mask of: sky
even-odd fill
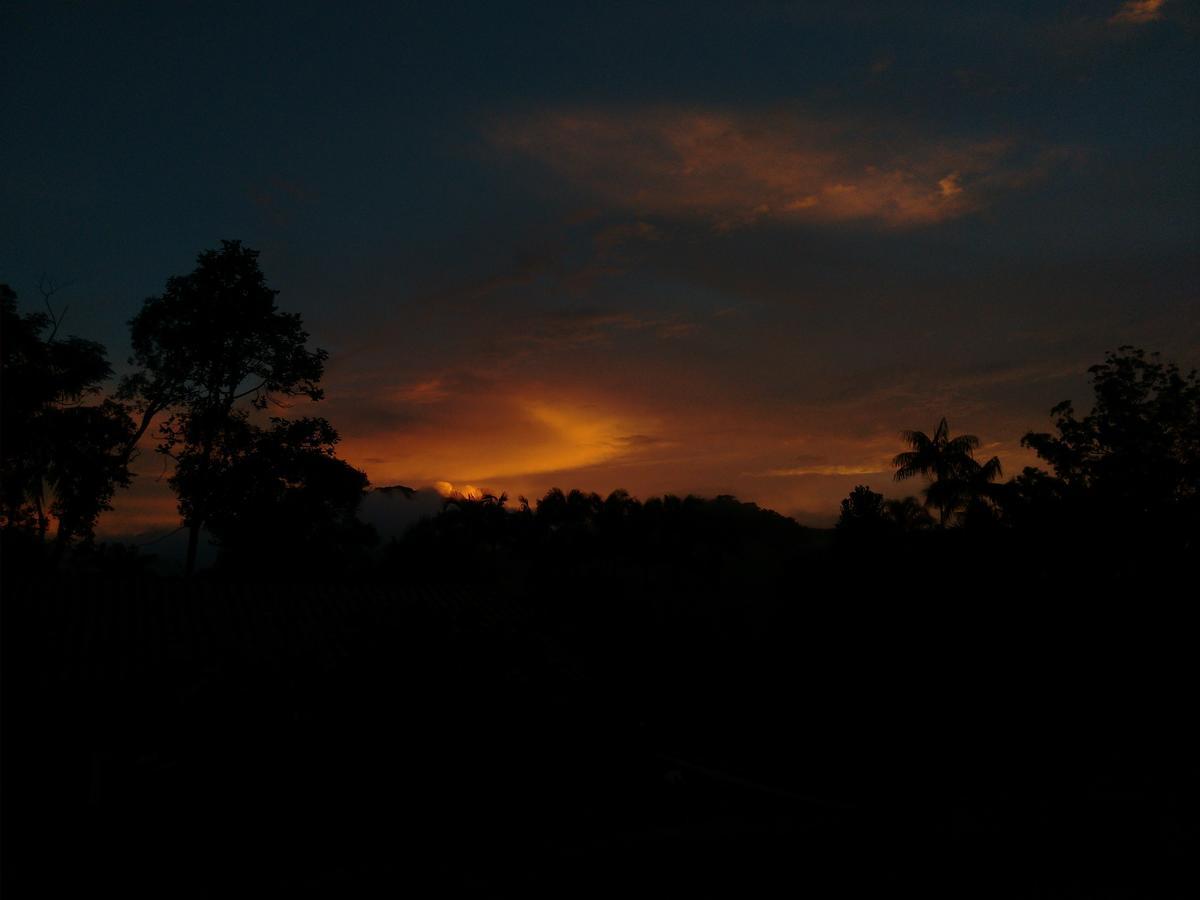
[[[1123,343],[1145,347],[1185,366],[1200,365],[1200,3],[1178,0],[992,2],[630,3],[7,3],[0,8],[0,276],[32,310],[43,274],[63,286],[54,301],[69,308],[64,331],[104,342],[119,373],[126,368],[129,318],[173,275],[191,272],[198,253],[235,238],[254,248],[281,309],[300,313],[314,345],[329,350],[324,402],[292,413],[325,415],[342,434],[341,454],[379,485],[479,487],[534,498],[552,486],[637,494],[731,494],[823,526],[856,483],[899,497],[920,487],[890,479],[901,429],[933,430],[944,415],[953,434],[970,432],[1014,474],[1034,459],[1018,445],[1025,431],[1051,429],[1050,407],[1066,398],[1090,406],[1086,368]],[[101,523],[101,534],[146,531],[178,522],[159,458],[148,449],[136,461],[140,476]]]

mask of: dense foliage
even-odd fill
[[[239,410],[246,407],[264,411],[276,396],[321,399],[320,380],[327,355],[323,350],[309,350],[299,314],[279,312],[275,302],[277,292],[268,287],[257,262],[258,253],[234,241],[223,241],[221,249],[200,253],[196,269],[188,275],[169,278],[163,295],[149,298],[130,323],[133,354],[129,362],[138,369],[122,381],[120,395],[131,401],[141,415],[138,437],[159,417],[160,451],[187,468],[187,477],[173,480],[189,535],[187,571],[194,569],[200,531],[208,520],[215,483],[214,469],[224,441],[240,431]]]
[[[1025,522],[1042,514],[1067,520],[1094,535],[1121,536],[1148,548],[1152,543],[1169,552],[1194,551],[1200,531],[1200,377],[1195,370],[1187,373],[1139,349],[1123,347],[1089,370],[1095,395],[1092,412],[1078,418],[1071,401],[1063,401],[1051,411],[1057,433],[1029,433],[1022,440],[1052,467],[1052,474],[1027,469],[1013,486],[1013,504]]]
[[[170,483],[181,498],[181,512],[188,521],[197,498],[203,496],[207,511],[206,525],[221,552],[217,564],[226,577],[255,578],[264,573],[277,580],[283,572],[290,578],[345,576],[354,564],[362,565],[361,552],[376,539],[372,529],[358,520],[357,512],[370,484],[365,474],[334,455],[338,434],[323,418],[294,419],[272,418],[267,429],[251,424],[244,415],[230,417],[205,471],[201,457],[186,454],[180,461]],[[203,488],[194,482],[203,477],[209,482]]]
[[[115,489],[129,483],[125,452],[133,427],[122,405],[100,396],[104,381],[113,374],[102,345],[73,336],[60,338],[51,314],[17,312],[16,293],[7,285],[0,285],[0,491],[0,526],[12,551],[42,553],[52,521],[56,523],[52,554],[57,560],[74,542],[91,543],[99,515],[110,508]]]

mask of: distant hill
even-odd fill
[[[360,508],[360,519],[375,527],[380,537],[380,544],[385,545],[393,538],[399,538],[414,524],[422,519],[436,515],[442,508],[443,497],[433,488],[413,488],[402,485],[390,485],[371,489]],[[150,573],[167,576],[183,574],[183,565],[186,558],[188,534],[177,526],[161,526],[140,531],[109,535],[105,539],[107,543],[134,545],[141,554],[155,557],[149,568]],[[202,532],[197,564],[202,569],[215,563],[218,551],[207,532]]]

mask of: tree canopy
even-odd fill
[[[1123,512],[1159,510],[1165,506],[1194,503],[1200,493],[1200,376],[1194,370],[1184,375],[1175,364],[1162,363],[1157,356],[1125,345],[1088,370],[1096,397],[1091,412],[1080,419],[1069,399],[1051,409],[1057,434],[1028,432],[1021,441],[1052,466],[1055,476],[1071,490],[1093,492],[1105,502],[1118,505]]]
[[[238,430],[235,412],[240,408],[265,409],[279,398],[303,396],[316,401],[324,395],[319,385],[327,355],[322,349],[309,350],[299,314],[281,312],[274,301],[278,292],[268,287],[254,251],[235,241],[223,241],[220,249],[201,252],[193,273],[168,279],[164,294],[147,299],[130,323],[133,354],[129,361],[138,370],[123,380],[120,394],[133,403],[142,416],[135,440],[143,434],[155,418],[161,415],[159,451],[173,457],[190,474],[173,482],[180,499],[180,510],[189,529],[188,571],[194,568],[199,533],[207,518],[207,503],[214,483],[209,473],[221,442]]]
[[[52,314],[18,312],[16,293],[7,285],[0,285],[0,348],[3,390],[0,394],[0,431],[2,435],[0,524],[9,535],[20,531],[44,544],[52,520],[57,523],[53,553],[58,559],[73,541],[92,542],[99,515],[110,507],[116,488],[128,485],[130,478],[123,450],[130,438],[132,425],[123,406],[100,396],[103,385],[112,373],[103,345],[77,337],[58,338],[58,322]]]
[[[257,262],[258,252],[242,246],[241,241],[222,241],[221,249],[201,252],[196,269],[190,275],[169,277],[164,294],[147,299],[130,323],[133,354],[128,362],[139,370],[122,380],[122,394],[135,401],[143,415],[139,436],[159,412],[171,414],[162,431],[167,440],[188,440],[189,431],[204,432],[210,417],[223,418],[239,400],[248,400],[253,407],[264,410],[275,396],[306,396],[316,401],[324,395],[319,384],[327,354],[323,349],[309,350],[300,314],[279,312],[275,300],[278,292],[268,287]]]
[[[1076,518],[1132,534],[1174,534],[1194,543],[1200,524],[1200,375],[1194,370],[1184,374],[1176,364],[1162,362],[1158,355],[1124,345],[1089,370],[1095,401],[1089,414],[1079,418],[1071,401],[1062,401],[1051,410],[1057,433],[1029,432],[1021,440],[1052,467],[1053,476],[1028,468],[1019,481],[1025,505],[1068,507]]]
[[[191,483],[200,476],[201,458],[194,454],[183,457],[170,481],[180,497],[185,518],[195,515],[191,505],[199,496],[205,496],[207,526],[221,552],[218,562],[225,570],[246,573],[265,570],[274,574],[321,576],[343,574],[344,566],[376,538],[372,529],[357,519],[357,512],[369,486],[367,476],[334,455],[339,436],[326,420],[319,418],[286,419],[273,417],[268,428],[254,426],[243,414],[233,418],[210,460],[206,487]]]

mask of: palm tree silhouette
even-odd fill
[[[969,518],[972,514],[978,517],[993,518],[1002,507],[1007,494],[1006,485],[995,482],[1003,473],[999,458],[994,456],[983,464],[975,463],[968,473],[963,486],[963,499],[968,507],[963,513]]]
[[[926,529],[933,524],[932,519],[925,507],[914,497],[908,496],[903,498],[886,501],[884,505],[884,511],[887,517],[898,527],[901,532],[906,534]]]
[[[903,431],[902,438],[912,449],[896,455],[891,464],[896,467],[895,480],[901,481],[920,475],[931,477],[933,482],[925,489],[926,504],[938,508],[940,526],[944,528],[951,514],[969,500],[970,496],[1000,474],[1000,460],[994,457],[982,466],[973,458],[973,452],[981,443],[975,435],[949,436],[948,422],[943,416],[932,438],[922,431]]]

